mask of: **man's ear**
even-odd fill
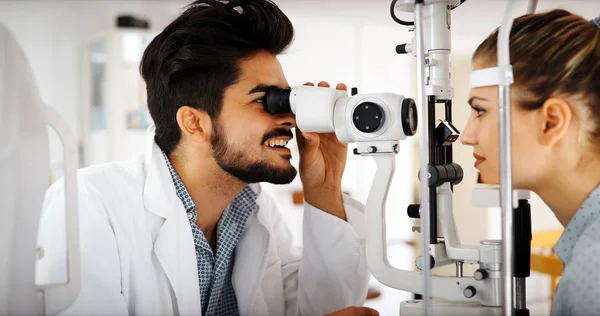
[[[573,115],[571,107],[564,99],[556,98],[550,98],[545,101],[541,108],[541,116],[543,132],[541,136],[541,141],[544,146],[552,146],[561,140],[567,132],[572,122],[572,115]]]
[[[176,113],[176,119],[182,134],[182,136],[186,136],[187,138],[201,142],[210,141],[212,130],[212,121],[207,112],[188,106],[181,106]]]

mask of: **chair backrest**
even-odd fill
[[[39,220],[45,192],[48,186],[49,164],[49,154],[48,135],[45,118],[46,112],[30,67],[22,50],[11,33],[4,25],[0,24],[0,315],[38,315],[43,313],[38,297],[35,279],[36,245]]]

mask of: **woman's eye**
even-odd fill
[[[477,117],[479,117],[483,115],[486,111],[483,109],[475,107],[473,107],[473,110],[477,113]]]
[[[255,100],[254,102],[257,102],[263,104],[265,103],[265,97],[263,97],[265,96],[261,97]]]

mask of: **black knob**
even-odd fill
[[[462,180],[464,175],[462,169],[459,164],[454,163],[449,164],[437,165],[428,165],[428,186],[440,186],[445,183],[448,182],[454,185],[458,185]],[[418,179],[421,180],[419,171]]]
[[[530,316],[530,312],[529,309],[525,308],[526,309],[515,309],[515,316]]]
[[[364,133],[371,133],[377,131],[384,123],[384,113],[382,109],[379,105],[372,102],[367,101],[359,104],[354,110],[353,115],[353,122],[355,127],[359,130]]]
[[[358,93],[358,88],[356,87],[352,87],[351,90],[351,96],[357,95]]]
[[[486,270],[481,269],[477,269],[474,273],[473,277],[474,277],[475,280],[480,281],[486,279],[488,276],[488,274]]]
[[[466,298],[471,298],[475,296],[477,292],[475,288],[472,286],[468,286],[464,291],[463,293]]]
[[[406,50],[406,45],[408,44],[401,44],[396,46],[396,53],[399,54],[404,54],[409,53]]]
[[[411,218],[417,219],[420,218],[420,204],[412,204],[408,206],[407,211],[408,217]]]
[[[417,267],[421,270],[423,269],[425,262],[424,264],[424,260],[425,260],[423,256],[419,256],[416,261]],[[435,266],[435,259],[432,255],[428,255],[429,257],[430,270],[431,268],[432,270]],[[421,265],[421,267],[418,266]]]
[[[353,154],[358,155],[359,155],[358,149],[356,148],[353,149]]]

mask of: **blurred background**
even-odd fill
[[[146,130],[151,121],[146,108],[145,85],[138,72],[138,66],[143,50],[152,38],[177,16],[189,1],[163,0],[1,0],[0,5],[0,22],[8,27],[25,51],[44,101],[57,109],[68,122],[79,140],[79,167],[115,160],[130,159],[143,150]],[[333,85],[339,82],[358,88],[359,93],[392,92],[416,99],[415,57],[395,54],[395,45],[410,42],[413,34],[410,29],[396,24],[389,15],[390,0],[274,0],[294,23],[296,35],[292,46],[279,58],[291,86],[308,82],[327,81]],[[467,101],[471,54],[477,46],[500,23],[506,0],[469,0],[452,12],[452,81],[455,92],[453,115],[454,125],[460,130],[465,126],[470,110]],[[411,232],[411,227],[419,224],[406,216],[406,206],[417,201],[418,144],[417,136],[402,142],[392,189],[388,201],[387,223],[390,261],[399,268],[414,270],[414,259],[418,254],[420,236]],[[462,243],[478,245],[480,240],[501,237],[500,210],[472,207],[471,191],[477,179],[473,166],[472,149],[457,143],[454,147],[454,160],[465,169],[465,179],[455,188],[454,215]],[[264,185],[275,197],[298,245],[302,243],[302,206],[300,181],[296,179],[293,183],[284,186]],[[371,159],[349,155],[343,185],[346,192],[361,201],[366,202],[375,168]],[[548,274],[533,271],[528,281],[528,303],[533,315],[549,315],[551,306],[552,282]],[[412,293],[387,288],[372,278],[372,291],[374,298],[367,300],[367,305],[378,309],[382,315],[397,315],[400,301],[414,298]],[[539,0],[538,11],[562,7],[591,19],[600,13],[600,4],[594,0]],[[561,226],[546,206],[535,195],[532,202],[533,232],[558,231]],[[56,137],[51,136],[52,173],[50,183],[61,176],[62,150]],[[139,27],[127,27],[126,19],[118,26],[118,16],[132,16],[148,23]],[[433,270],[438,274],[453,275],[454,266]],[[519,1],[519,11],[526,12],[527,0]],[[398,13],[400,18],[412,21],[412,14]],[[465,276],[477,268],[465,266]],[[291,161],[297,166],[297,154]]]

